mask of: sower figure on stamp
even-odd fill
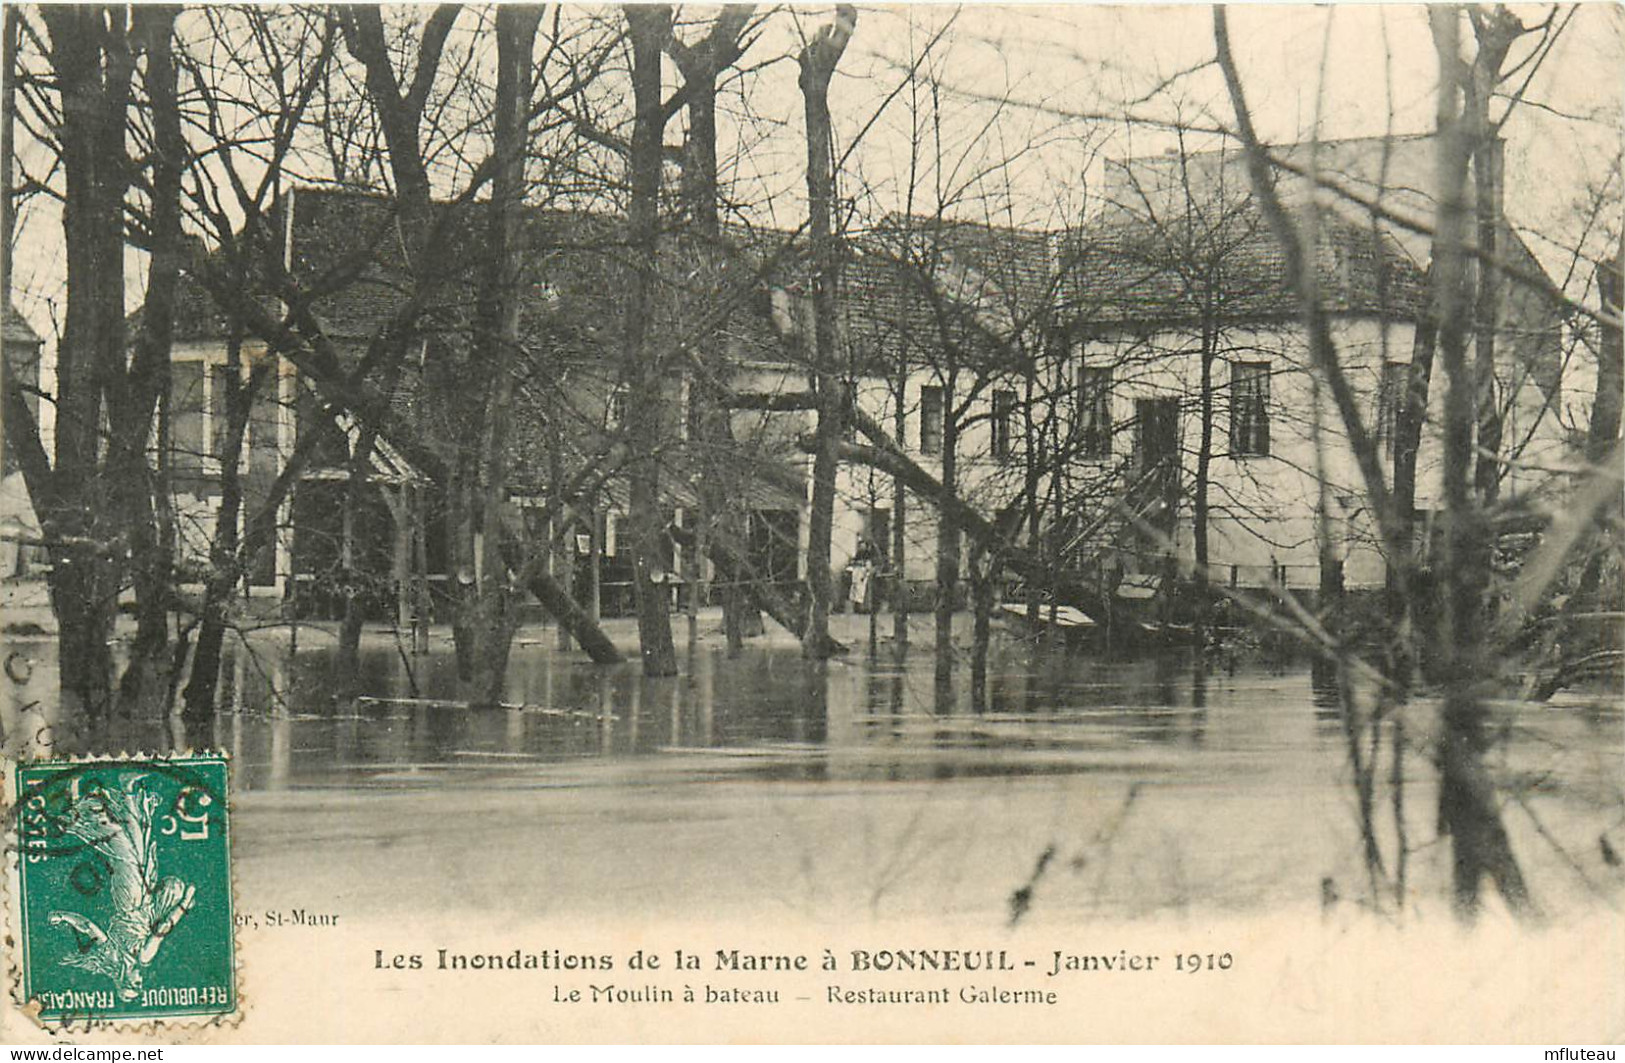
[[[158,877],[156,841],[152,833],[152,819],[161,799],[142,785],[145,773],[123,776],[116,794],[99,785],[76,797],[68,811],[63,830],[81,840],[105,861],[112,912],[105,930],[81,913],[52,911],[48,922],[73,929],[78,949],[62,959],[62,963],[105,975],[114,982],[121,1000],[132,1001],[141,994],[144,970],[156,956],[164,940],[194,903],[195,888],[172,876]]]

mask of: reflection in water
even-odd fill
[[[524,640],[514,648],[506,697],[510,707],[471,711],[458,705],[454,662],[449,652],[406,661],[386,639],[363,644],[357,685],[370,696],[337,704],[330,697],[331,649],[308,639],[292,663],[282,642],[229,652],[211,733],[185,733],[178,718],[115,721],[99,746],[152,749],[215,746],[231,751],[240,787],[253,790],[332,784],[397,784],[428,781],[453,773],[547,770],[548,765],[634,762],[666,776],[894,780],[1151,771],[1189,779],[1250,780],[1284,773],[1339,778],[1345,754],[1334,666],[1206,658],[1177,650],[1131,660],[1048,653],[1017,643],[996,643],[989,664],[985,711],[975,712],[965,673],[938,683],[929,653],[855,655],[827,662],[806,662],[794,648],[758,649],[730,661],[720,646],[694,645],[678,678],[644,679],[633,666],[602,668],[553,649],[550,640]],[[19,640],[4,650],[29,656],[0,711],[9,750],[54,724],[54,642]],[[1538,728],[1610,726],[1593,717],[1543,715],[1519,733],[1524,742],[1544,741]]]
[[[1342,700],[1338,682],[1338,666],[1335,660],[1317,657],[1311,661],[1311,689],[1316,721],[1321,734],[1328,737],[1341,734],[1344,726]]]
[[[1173,652],[1117,661],[996,641],[988,666],[985,711],[975,711],[966,666],[939,687],[930,652],[857,654],[826,662],[806,662],[794,647],[755,648],[737,660],[703,642],[687,651],[679,677],[645,680],[633,664],[605,669],[531,639],[516,644],[502,708],[463,709],[450,651],[406,661],[385,637],[362,644],[358,701],[333,700],[330,653],[307,628],[300,655],[290,663],[285,634],[227,656],[219,712],[201,728],[170,719],[117,720],[78,748],[220,747],[232,753],[236,788],[251,793],[268,840],[280,821],[330,845],[329,874],[348,868],[354,836],[399,839],[441,830],[431,844],[452,851],[470,841],[408,812],[451,795],[477,810],[517,793],[537,838],[590,857],[527,865],[526,875],[580,876],[559,887],[609,899],[603,881],[623,882],[614,853],[662,851],[673,868],[704,865],[718,882],[763,853],[796,870],[817,866],[825,883],[863,885],[883,895],[900,867],[937,886],[982,880],[992,892],[970,903],[999,910],[1042,852],[1060,853],[1042,889],[1074,889],[1073,903],[1092,911],[1179,908],[1200,895],[1224,906],[1302,897],[1325,877],[1347,889],[1368,877],[1357,862],[1355,759],[1343,727],[1335,670],[1291,662]],[[1618,822],[1619,702],[1576,695],[1537,708],[1498,702],[1497,782],[1541,802],[1542,827],[1594,853]],[[1379,716],[1386,740],[1359,745],[1376,825],[1398,896],[1449,851],[1437,843],[1431,744],[1438,704],[1417,696]],[[27,654],[0,705],[8,753],[56,729],[54,643],[19,638],[0,650]],[[301,816],[313,805],[328,814],[310,835]],[[350,789],[392,790],[387,800],[356,800]],[[1537,860],[1544,837],[1521,852]],[[601,846],[600,835],[637,844]]]
[[[1198,746],[1202,744],[1205,732],[1207,703],[1207,684],[1209,663],[1205,655],[1193,653],[1191,663],[1191,715],[1190,738],[1192,744]]]
[[[385,640],[364,644],[357,665],[360,700],[335,703],[331,697],[331,649],[308,639],[290,662],[286,643],[229,647],[221,681],[221,706],[207,733],[187,733],[178,717],[109,724],[105,745],[151,749],[217,746],[232,752],[242,786],[272,789],[422,770],[683,754],[701,750],[796,754],[801,778],[812,766],[808,751],[862,751],[864,757],[841,756],[842,770],[871,771],[882,777],[946,777],[960,772],[1029,770],[966,755],[969,750],[995,756],[1198,743],[1203,725],[1190,709],[1209,701],[1204,679],[1192,687],[1178,680],[1194,667],[1184,655],[1125,662],[1047,655],[1031,661],[1025,646],[996,647],[989,666],[987,709],[977,714],[963,675],[940,684],[925,653],[900,659],[889,653],[810,663],[791,648],[759,650],[730,661],[717,647],[698,645],[686,656],[683,676],[646,680],[631,667],[601,668],[531,640],[515,646],[506,695],[510,708],[471,710],[458,706],[454,661],[449,653],[405,661]],[[1,722],[9,736],[50,726],[55,676],[48,660],[11,689]],[[43,639],[24,647],[35,659],[51,657],[55,644]],[[1043,771],[1068,770],[1064,764],[1045,763]]]

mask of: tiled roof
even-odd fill
[[[636,269],[623,218],[589,212],[530,209],[521,214],[521,332],[523,351],[517,369],[515,407],[526,412],[511,419],[510,456],[519,487],[532,475],[542,479],[557,455],[549,424],[569,426],[560,436],[568,444],[591,448],[595,411],[571,409],[562,401],[566,380],[584,376],[611,385],[624,371],[623,304]],[[356,349],[373,337],[405,300],[412,289],[388,200],[339,193],[300,191],[295,209],[293,269],[317,291],[320,276],[355,261],[363,266],[354,282],[312,304],[331,336]],[[663,237],[648,331],[650,351],[674,361],[683,350],[724,350],[739,360],[782,360],[784,350],[759,297],[756,257],[731,247],[700,248],[688,235]],[[419,322],[430,346],[424,364],[409,358],[396,384],[395,405],[443,447],[449,447],[459,429],[448,403],[429,400],[434,363],[458,367],[472,329],[483,257],[483,203],[470,206],[447,234],[443,259],[449,272]],[[717,305],[732,303],[736,312],[717,313]]]
[[[963,364],[988,366],[1018,358],[1023,343],[1034,341],[1047,323],[1058,293],[1048,234],[972,223],[894,216],[852,240],[843,270],[841,311],[856,362],[895,366],[899,357],[925,364],[940,361],[950,344]]]
[[[945,342],[954,342],[970,361],[1017,357],[1038,330],[1058,325],[1076,328],[1144,327],[1196,320],[1207,306],[1230,323],[1290,319],[1302,312],[1295,292],[1288,283],[1280,247],[1256,210],[1248,206],[1226,212],[1221,224],[1187,232],[1120,213],[1068,233],[1043,233],[932,219],[896,218],[856,238],[844,267],[842,311],[857,356],[894,364],[900,354],[924,362],[940,358]],[[1423,273],[1391,238],[1336,214],[1322,216],[1314,260],[1325,305],[1332,312],[1411,320],[1423,300]]]
[[[530,209],[522,214],[521,334],[565,355],[593,361],[621,348],[622,338],[619,309],[636,270],[623,219],[595,212]],[[411,287],[389,203],[381,199],[334,192],[302,191],[298,194],[293,233],[295,272],[310,283],[360,251],[364,267],[356,281],[313,305],[333,336],[353,340],[368,339],[404,301]],[[710,311],[720,292],[744,305],[754,305],[737,291],[752,289],[752,257],[724,246],[705,254],[691,241],[672,235],[662,240],[651,334],[660,342],[714,327],[735,340],[750,343],[773,342],[765,323],[718,322]],[[450,271],[440,295],[425,311],[424,326],[455,334],[468,328],[474,311],[483,256],[483,203],[469,207],[449,233],[444,257]]]
[[[845,242],[841,310],[854,361],[894,364],[901,346],[928,360],[947,340],[995,358],[1017,331],[1058,319],[1083,325],[1149,324],[1194,318],[1208,298],[1231,320],[1289,317],[1299,312],[1273,236],[1254,213],[1232,216],[1221,231],[1198,241],[1123,216],[1057,235],[948,220],[894,216]],[[804,305],[812,284],[805,236],[772,230],[730,231],[722,247],[703,257],[685,236],[663,239],[652,334],[669,341],[719,337],[736,356],[784,361],[798,339],[772,314],[769,290],[781,289]],[[622,219],[585,211],[532,210],[524,215],[526,291],[521,333],[566,359],[598,361],[619,356],[621,340],[619,307],[633,272]],[[347,192],[302,189],[296,196],[293,266],[308,282],[355,259],[362,267],[356,279],[313,304],[334,338],[359,342],[370,338],[406,297],[405,263],[389,200]],[[1333,311],[1411,317],[1421,296],[1421,272],[1389,239],[1337,215],[1325,217],[1316,259],[1327,304]],[[452,276],[421,322],[430,333],[467,334],[475,302],[481,233],[477,204],[450,234]],[[199,286],[183,283],[177,299],[177,339],[222,335],[223,324]],[[718,314],[714,306],[724,291],[736,310]],[[807,330],[810,311],[803,305],[796,327]]]
[[[1195,320],[1206,300],[1230,323],[1291,319],[1301,313],[1275,239],[1253,208],[1234,210],[1211,232],[1182,232],[1119,213],[1066,233],[1048,233],[934,219],[893,217],[844,241],[839,311],[853,370],[889,373],[902,358],[915,365],[937,364],[950,344],[966,368],[993,368],[1029,353],[1053,326],[1081,329],[1141,328]],[[558,455],[556,437],[585,450],[594,444],[592,430],[554,433],[548,424],[584,427],[593,415],[562,403],[565,376],[578,372],[613,381],[623,372],[623,302],[635,268],[623,218],[590,212],[529,209],[522,214],[522,359],[509,440],[515,490],[539,490]],[[692,234],[666,233],[656,260],[658,279],[649,325],[650,349],[672,354],[686,344],[740,361],[803,363],[811,334],[811,261],[805,233],[729,228],[719,245],[701,246]],[[411,287],[390,201],[352,193],[300,190],[295,197],[292,268],[318,291],[324,274],[354,266],[355,278],[313,304],[334,338],[353,351],[362,347],[406,298]],[[1413,319],[1423,297],[1423,272],[1391,238],[1343,216],[1322,215],[1314,260],[1326,304],[1333,312]],[[427,364],[459,366],[470,335],[482,259],[482,204],[473,204],[448,234],[447,281],[419,321],[430,345]],[[428,444],[449,454],[460,427],[414,357],[403,367],[393,399],[403,416],[419,425]],[[195,283],[182,283],[177,301],[177,339],[220,337],[224,329],[206,293]],[[794,491],[799,454],[757,454],[759,468],[741,470],[739,482],[754,482],[772,465],[775,490]]]
[[[1157,225],[1143,219],[1121,216],[1087,226],[1067,237],[1062,256],[1066,278],[1063,291],[1063,311],[1077,327],[1142,326],[1196,320],[1208,311],[1231,323],[1288,318],[1301,314],[1301,304],[1287,277],[1282,248],[1255,208],[1230,213],[1214,226]],[[1324,305],[1331,311],[1412,320],[1423,297],[1423,273],[1389,237],[1329,212],[1321,216],[1314,262]]]

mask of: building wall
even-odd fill
[[[220,500],[219,439],[225,416],[225,345],[217,340],[181,341],[173,345],[168,416],[170,433],[169,465],[182,565],[205,562],[215,529]],[[255,395],[238,469],[244,491],[242,519],[245,527],[257,499],[267,490],[293,449],[295,428],[294,388],[297,378],[291,365],[279,361]],[[258,586],[278,589],[287,573],[291,531],[283,518],[271,551],[251,581]],[[246,382],[253,367],[264,357],[264,344],[249,342],[242,347],[240,379]]]
[[[1213,372],[1213,426],[1209,480],[1209,562],[1212,581],[1253,588],[1284,580],[1290,587],[1315,588],[1320,580],[1319,510],[1323,477],[1331,555],[1343,563],[1346,587],[1380,588],[1386,570],[1361,473],[1329,392],[1317,392],[1302,325],[1288,323],[1219,330]],[[1081,499],[1071,516],[1084,523],[1120,492],[1136,466],[1139,399],[1168,398],[1178,403],[1182,486],[1173,540],[1181,570],[1189,575],[1195,565],[1191,494],[1201,438],[1199,330],[1168,327],[1103,335],[1073,349],[1064,364],[1043,369],[1038,389],[1059,401],[1040,401],[1034,411],[1035,431],[1065,431],[1077,412],[1075,384],[1081,366],[1113,368],[1111,452],[1095,457],[1075,456],[1064,465],[1063,494]],[[1007,389],[1024,396],[1025,381],[990,376],[977,387],[967,372],[954,396],[964,426],[958,450],[959,494],[988,515],[1019,495],[1029,440],[1018,417],[1007,457],[995,456],[992,394]],[[1383,396],[1384,363],[1390,363],[1390,382],[1402,378],[1413,355],[1415,329],[1410,323],[1346,316],[1333,321],[1333,336],[1367,431],[1378,437],[1385,482],[1392,477],[1392,394]],[[1507,439],[1529,437],[1524,463],[1507,474],[1504,496],[1548,488],[1568,449],[1552,402],[1527,373],[1518,375],[1507,365],[1501,375],[1521,382],[1507,422]],[[1232,361],[1268,364],[1270,442],[1268,455],[1233,454],[1231,444]],[[894,500],[891,477],[850,465],[842,471],[834,557],[838,569],[857,551],[870,506],[890,510]],[[1419,453],[1417,507],[1425,513],[1439,505],[1441,472],[1439,438],[1446,382],[1437,364],[1430,392],[1430,418]],[[906,578],[920,585],[935,579],[936,508],[911,496],[908,500]],[[904,396],[904,449],[926,470],[941,477],[941,456],[922,450],[922,389],[946,387],[942,372],[926,368],[909,373]],[[894,433],[894,385],[868,379],[859,386],[860,406]],[[1045,475],[1039,492],[1047,498],[1051,480]],[[1115,558],[1132,570],[1134,558]]]
[[[1214,366],[1214,427],[1210,481],[1209,578],[1254,587],[1282,577],[1290,587],[1317,585],[1320,566],[1317,519],[1323,480],[1331,555],[1343,561],[1346,587],[1380,587],[1384,578],[1384,562],[1363,479],[1330,391],[1317,387],[1302,326],[1291,323],[1272,328],[1223,329],[1217,336],[1223,359]],[[1136,399],[1162,395],[1180,399],[1184,489],[1175,545],[1187,572],[1194,560],[1190,494],[1200,442],[1200,343],[1194,330],[1167,329],[1148,334],[1107,337],[1084,346],[1083,364],[1118,364],[1128,376],[1112,392],[1116,436],[1132,448]],[[1332,336],[1365,426],[1381,448],[1384,483],[1392,485],[1392,394],[1382,395],[1384,363],[1402,378],[1414,354],[1415,329],[1409,323],[1347,317],[1333,319]],[[1520,441],[1522,462],[1511,469],[1503,485],[1504,497],[1550,488],[1567,446],[1550,394],[1509,355],[1498,367],[1498,377],[1513,384],[1504,439]],[[1230,454],[1231,361],[1259,361],[1269,364],[1270,447],[1267,457]],[[1430,413],[1418,457],[1416,507],[1425,513],[1438,507],[1442,494],[1441,434],[1447,381],[1436,360],[1430,391]]]
[[[1210,579],[1251,588],[1283,579],[1291,587],[1317,586],[1320,562],[1316,520],[1322,469],[1334,556],[1343,560],[1347,587],[1380,587],[1385,570],[1358,470],[1328,396],[1317,396],[1301,325],[1288,323],[1219,330],[1214,370],[1209,542]],[[924,431],[926,388],[937,388],[959,418],[958,494],[985,514],[993,514],[1022,491],[1029,456],[1042,456],[1045,437],[1066,436],[1078,420],[1077,383],[1082,367],[1112,367],[1110,453],[1094,457],[1074,455],[1062,465],[1060,490],[1078,501],[1067,514],[1081,524],[1095,516],[1133,473],[1139,399],[1169,398],[1177,402],[1182,491],[1174,533],[1176,556],[1187,574],[1195,561],[1190,496],[1200,438],[1199,333],[1190,327],[1165,327],[1100,335],[1043,365],[1033,381],[1007,375],[962,372],[951,395],[943,371],[928,367],[913,368],[903,383],[901,444],[922,467],[940,478],[943,462]],[[817,424],[812,411],[734,411],[733,436],[744,456],[735,463],[737,495],[749,508],[796,511],[798,578],[805,578],[806,529],[813,463],[797,441]],[[1369,428],[1376,431],[1385,407],[1381,395],[1384,363],[1405,366],[1413,355],[1414,330],[1410,324],[1344,316],[1333,322],[1334,339]],[[895,489],[890,475],[849,462],[840,468],[832,560],[836,573],[847,567],[882,526],[887,533],[877,552],[890,558]],[[1507,495],[1542,489],[1569,453],[1547,393],[1525,372],[1508,423],[1508,438],[1531,438],[1527,463],[1508,476]],[[571,414],[576,445],[584,450],[617,428],[618,377],[609,366],[583,366],[568,373],[555,396]],[[1270,443],[1268,455],[1231,454],[1231,361],[1268,363]],[[691,466],[683,463],[688,385],[674,377],[659,413],[674,447],[663,475],[676,510],[692,506]],[[908,496],[903,577],[921,588],[935,581],[937,510],[933,504]],[[224,362],[218,343],[178,346],[176,364],[199,362],[200,369],[179,374],[205,387],[197,438],[211,440],[216,379],[202,368]],[[748,362],[734,373],[735,390],[768,393],[805,392],[806,373],[792,366]],[[1430,510],[1438,500],[1438,424],[1442,415],[1443,373],[1435,370],[1430,430],[1419,461],[1418,509]],[[219,495],[205,488],[178,499],[187,551],[204,556]],[[857,404],[890,433],[897,432],[895,382],[873,377],[858,381]],[[276,440],[283,456],[292,450],[294,376],[279,374]],[[611,487],[604,503],[605,556],[619,557],[625,495]],[[995,423],[999,392],[1011,393],[1015,412],[1005,431]],[[1029,434],[1023,409],[1029,388],[1038,394]],[[280,578],[290,570],[286,543],[281,543],[276,570]],[[520,478],[541,482],[532,457]],[[1039,478],[1040,495],[1047,498],[1053,484],[1047,473]],[[690,563],[679,550],[675,564],[687,575]],[[711,564],[702,564],[702,579],[715,579]],[[1323,446],[1315,446],[1318,407]]]

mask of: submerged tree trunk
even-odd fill
[[[991,637],[992,615],[996,602],[1000,565],[996,553],[979,544],[972,554],[971,563],[973,620],[971,668],[972,707],[975,712],[986,711],[988,694],[988,671]]]
[[[508,482],[508,436],[518,349],[522,255],[519,216],[524,196],[524,163],[528,139],[534,42],[543,9],[526,5],[502,5],[495,14],[498,57],[493,140],[495,168],[488,211],[474,353],[481,367],[476,375],[483,405],[473,481],[466,499],[479,524],[474,586],[458,605],[461,625],[471,632],[468,700],[473,704],[495,704],[502,698],[517,613],[503,549]]]
[[[120,683],[120,697],[130,711],[167,709],[174,659],[170,644],[170,617],[174,602],[175,531],[169,504],[169,485],[161,478],[167,462],[154,469],[148,461],[148,443],[159,399],[169,390],[171,346],[181,251],[181,174],[186,154],[178,101],[177,72],[172,39],[178,8],[154,6],[132,16],[130,43],[146,56],[142,79],[147,90],[153,133],[148,276],[141,323],[122,385],[109,393],[108,412],[111,431],[108,459],[115,495],[127,530],[138,627]]]
[[[192,653],[191,671],[184,692],[183,718],[190,734],[205,727],[213,714],[230,601],[241,579],[239,527],[242,515],[243,494],[239,466],[254,394],[267,373],[257,368],[246,382],[241,381],[241,329],[234,324],[228,341],[224,374],[226,426],[220,437],[220,497],[210,549],[210,565],[199,616],[198,631]]]
[[[123,203],[128,180],[123,138],[133,65],[128,38],[104,25],[111,15],[97,7],[41,9],[50,37],[51,68],[66,105],[58,134],[61,154],[66,282],[65,328],[57,354],[56,457],[54,469],[41,462],[28,479],[52,561],[48,584],[59,631],[59,659],[74,666],[61,668],[62,720],[94,723],[111,711],[113,661],[109,651],[123,571],[123,533],[100,458],[103,398],[122,374],[125,353]],[[11,402],[6,423],[16,432],[20,403]]]
[[[742,36],[754,12],[754,4],[725,6],[704,39],[694,46],[684,45],[673,35],[666,44],[683,77],[689,119],[683,154],[681,189],[693,227],[699,238],[699,254],[708,261],[721,249],[718,176],[716,103],[719,74],[739,60],[744,47]],[[699,435],[692,443],[700,469],[699,491],[701,511],[696,524],[703,530],[698,540],[717,534],[743,544],[749,535],[747,502],[730,487],[723,462],[734,443],[731,418],[716,385],[726,369],[717,353],[717,335],[700,344],[709,370],[692,379],[689,398],[697,413],[691,420]],[[761,634],[762,622],[753,600],[741,585],[739,573],[719,567],[724,630],[729,657],[738,657],[748,634]],[[694,594],[698,591],[700,567],[705,563],[703,544],[696,540]]]
[[[1210,588],[1209,583],[1209,486],[1214,430],[1213,368],[1216,358],[1214,329],[1211,317],[1204,313],[1202,328],[1200,360],[1199,441],[1193,488],[1192,521],[1194,563],[1195,627],[1199,645],[1205,640],[1208,630]]]
[[[961,561],[961,527],[954,510],[939,507],[934,618],[934,673],[938,684],[946,683],[951,675],[954,657],[953,640],[953,620],[957,603],[959,572]],[[942,429],[942,488],[947,497],[957,497],[957,477],[958,419],[948,412],[953,408],[955,375],[950,372],[945,389],[944,422]]]
[[[629,386],[626,426],[633,462],[630,468],[629,519],[634,559],[634,586],[644,676],[669,676],[677,673],[677,658],[670,623],[666,584],[655,577],[664,571],[664,522],[661,511],[658,456],[663,431],[662,370],[647,342],[648,319],[653,306],[658,246],[658,205],[665,115],[661,98],[661,55],[672,26],[670,5],[626,5],[625,9],[632,49],[632,79],[635,115],[630,154],[629,242],[635,262],[624,313],[624,355]]]
[[[892,588],[893,636],[899,653],[906,652],[909,640],[909,588],[906,576],[907,566],[907,542],[906,529],[908,505],[908,491],[904,478],[894,475],[891,567],[895,575]],[[900,366],[894,394],[894,429],[898,440],[906,439],[906,397],[907,367],[905,363]]]
[[[1470,310],[1464,297],[1468,213],[1466,195],[1473,129],[1461,102],[1470,90],[1461,79],[1460,10],[1439,7],[1428,12],[1441,67],[1436,188],[1438,207],[1435,307],[1439,328],[1439,354],[1447,380],[1444,423],[1443,488],[1446,517],[1443,582],[1445,597],[1439,641],[1444,652],[1444,727],[1440,751],[1440,820],[1452,840],[1454,905],[1461,918],[1472,919],[1480,911],[1482,880],[1490,877],[1513,912],[1522,913],[1531,905],[1527,888],[1508,841],[1484,758],[1488,747],[1487,710],[1480,687],[1485,673],[1484,618],[1490,532],[1488,517],[1471,488],[1475,407],[1481,396],[1467,362],[1466,337]]]
[[[517,559],[523,548],[503,529],[498,530],[504,537],[505,554],[508,570],[517,574],[517,579],[576,641],[595,664],[619,664],[624,658],[599,625],[598,606],[598,564],[601,552],[601,544],[596,530],[592,533],[589,560],[589,608],[583,608],[559,581],[548,575],[543,567],[534,560],[522,563]],[[595,509],[590,516],[595,522],[599,516]]]
[[[829,615],[832,605],[832,535],[839,447],[848,413],[844,374],[839,373],[837,304],[841,257],[833,229],[834,187],[833,135],[828,100],[829,83],[854,29],[857,16],[855,7],[839,6],[834,23],[820,28],[799,54],[799,84],[803,95],[806,126],[809,231],[816,270],[813,282],[814,340],[812,355],[817,414],[811,507],[809,517],[807,563],[810,614],[802,651],[809,657],[823,659],[842,648],[829,636]]]

